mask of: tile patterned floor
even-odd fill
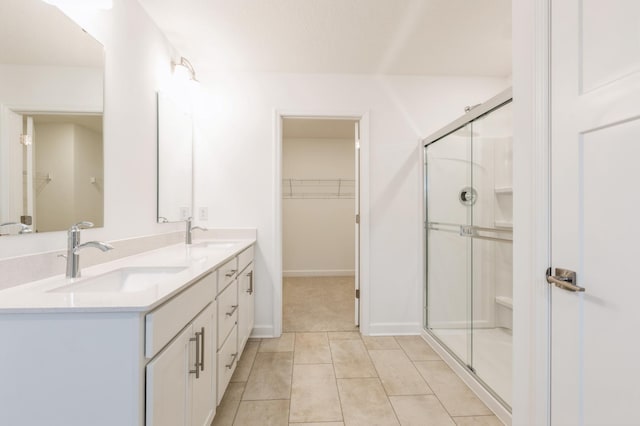
[[[344,276],[346,277],[288,277],[283,279],[283,332],[314,331],[354,331],[358,329],[354,326],[354,277]]]
[[[328,426],[421,425],[499,426],[503,425],[419,336],[369,337],[348,329],[345,314],[338,320],[315,321],[306,311],[298,324],[305,331],[284,333],[279,339],[251,339],[247,344],[214,419],[213,426],[295,426]],[[337,297],[316,291],[315,303],[331,303]],[[334,309],[334,307],[315,307],[316,314]],[[308,330],[309,326],[317,327],[318,322],[323,323],[324,331]],[[289,314],[290,327],[295,328],[296,316]],[[285,286],[285,299],[299,305],[295,296],[287,298]],[[314,286],[313,282],[307,282],[306,286]],[[285,301],[285,319],[288,307]]]

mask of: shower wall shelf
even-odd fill
[[[513,223],[509,221],[500,221],[498,220],[494,222],[496,228],[511,229],[513,229]]]
[[[510,309],[513,309],[513,301],[511,297],[501,296],[497,296],[496,295],[495,300],[497,304]]]
[[[494,190],[496,194],[512,194],[513,192],[513,188],[510,186],[506,186],[502,187],[496,187]]]
[[[355,180],[338,178],[334,179],[301,179],[285,178],[282,182],[282,193],[284,199],[355,199]]]

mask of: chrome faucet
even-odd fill
[[[32,233],[33,231],[31,227],[25,224],[18,222],[5,222],[7,223],[2,223],[0,224],[0,228],[6,226],[12,226],[12,225],[20,227],[20,231],[17,233],[20,234]],[[0,232],[0,235],[9,235],[7,234],[1,234]]]
[[[86,243],[80,244],[80,233],[81,229],[90,228],[94,226],[92,222],[79,222],[69,228],[68,233],[68,239],[66,261],[66,278],[77,278],[81,276],[81,272],[79,266],[79,256],[78,252],[84,248],[89,247],[97,248],[104,252],[113,249],[113,246],[107,243],[95,241],[91,241]]]
[[[185,244],[190,245],[192,244],[192,231],[195,230],[200,230],[207,231],[207,228],[199,226],[192,226],[192,217],[188,217],[186,220],[186,227]]]

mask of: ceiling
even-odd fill
[[[284,139],[349,139],[354,140],[355,134],[355,124],[358,121],[342,119],[324,119],[302,118],[285,118],[283,121],[283,129],[282,131]]]
[[[40,114],[33,115],[29,114],[34,120],[34,124],[75,124],[89,129],[97,133],[102,134],[103,125],[102,115],[82,114],[84,115],[64,114]]]
[[[104,55],[102,46],[79,26],[57,8],[40,0],[0,0],[0,64],[25,65],[40,65],[102,68],[104,63]]]
[[[197,71],[240,71],[255,72],[428,75],[465,75],[505,77],[511,75],[511,0],[181,0],[138,0],[166,35],[173,46],[193,63]]]

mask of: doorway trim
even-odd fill
[[[513,186],[514,196],[514,247],[513,257],[514,273],[514,293],[513,400],[512,404],[513,424],[527,424],[550,425],[550,395],[551,391],[550,370],[550,307],[549,286],[546,281],[545,272],[550,263],[550,176],[551,81],[550,74],[551,68],[550,53],[551,29],[550,0],[528,0],[513,3],[513,86],[514,108]]]
[[[282,246],[283,234],[282,211],[282,158],[283,144],[282,121],[286,118],[328,119],[338,119],[358,121],[360,125],[360,171],[359,175],[360,193],[360,332],[366,336],[369,332],[370,317],[369,306],[369,195],[369,154],[370,150],[369,141],[369,112],[336,111],[280,110],[275,110],[273,115],[274,123],[274,156],[273,160],[274,170],[274,203],[275,211],[273,227],[274,240],[273,244],[275,257],[273,267],[274,287],[273,312],[274,338],[282,335],[283,311],[283,261]]]

